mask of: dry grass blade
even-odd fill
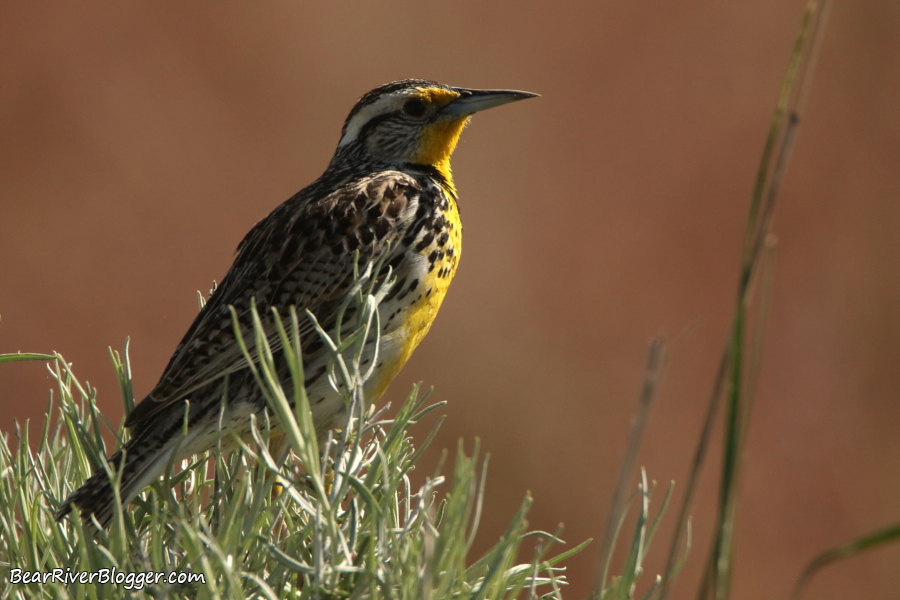
[[[720,489],[720,510],[716,530],[716,540],[699,598],[714,592],[716,598],[727,598],[731,564],[730,537],[727,533],[733,523],[737,468],[742,434],[747,429],[740,416],[746,413],[741,406],[746,385],[742,378],[746,310],[767,238],[770,233],[777,199],[789,164],[800,119],[800,106],[806,95],[823,31],[826,4],[824,0],[808,2],[770,126],[757,177],[745,237],[735,313],[731,334],[720,362],[687,484],[669,554],[659,598],[666,598],[669,591],[681,537],[685,528],[700,472],[706,457],[713,424],[727,391],[728,408],[722,478]]]
[[[800,600],[803,592],[811,579],[819,570],[835,561],[853,556],[867,550],[870,550],[888,543],[895,543],[900,541],[900,523],[899,523],[865,535],[828,550],[818,555],[807,565],[798,581],[792,594],[792,600]]]
[[[644,382],[638,404],[638,408],[632,420],[628,444],[607,515],[602,537],[594,585],[591,598],[599,599],[607,581],[612,556],[614,549],[620,522],[626,507],[632,477],[636,467],[643,436],[655,396],[661,379],[664,366],[665,344],[661,337],[655,337],[650,342],[645,370]]]

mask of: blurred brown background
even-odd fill
[[[462,267],[431,334],[387,395],[397,401],[420,379],[450,402],[438,449],[479,436],[492,456],[481,548],[499,536],[527,489],[536,497],[530,524],[550,531],[565,521],[568,542],[599,535],[639,387],[647,340],[661,330],[673,335],[700,323],[674,352],[641,460],[654,480],[683,484],[731,314],[743,225],[758,158],[801,14],[803,1],[707,2],[472,2],[459,3],[5,2],[0,11],[0,351],[60,351],[100,392],[100,402],[113,417],[122,411],[108,352],[131,336],[136,394],[149,391],[196,311],[195,293],[223,276],[244,233],[270,210],[321,173],[335,147],[344,115],[363,92],[390,80],[416,76],[469,87],[509,87],[539,92],[543,98],[478,115],[464,135],[454,161],[466,236]],[[826,547],[900,518],[900,368],[900,176],[900,3],[863,0],[834,5],[775,227],[781,243],[761,387],[748,444],[739,521],[734,599],[785,598],[807,559]],[[829,569],[814,581],[809,598],[885,598],[900,595],[900,547],[871,553]],[[0,428],[43,413],[51,382],[42,363],[0,368]],[[713,518],[717,457],[714,451],[694,510],[696,546],[676,590],[679,598],[693,597]],[[571,598],[583,597],[593,577],[596,544],[570,562]],[[665,530],[651,553],[649,576],[662,569]]]

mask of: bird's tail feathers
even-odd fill
[[[120,479],[118,489],[121,502],[123,507],[127,506],[145,487],[164,473],[177,438],[156,452],[141,451],[141,438],[134,438],[107,460],[110,471]],[[115,514],[115,493],[106,468],[100,468],[77,490],[68,496],[54,516],[55,520],[59,521],[70,512],[73,505],[79,508],[84,522],[89,523],[92,514],[104,529],[110,524]]]

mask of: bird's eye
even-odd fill
[[[426,111],[426,106],[424,102],[418,99],[410,99],[403,104],[403,111],[408,115],[415,118],[422,117]]]

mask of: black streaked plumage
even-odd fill
[[[155,389],[125,418],[132,437],[108,462],[122,472],[121,499],[126,504],[148,484],[162,474],[177,443],[181,458],[209,449],[217,442],[223,393],[228,399],[223,428],[240,436],[247,435],[251,416],[267,409],[235,339],[229,307],[233,307],[245,336],[252,332],[250,310],[253,299],[261,316],[274,307],[283,315],[292,306],[313,312],[327,331],[334,331],[336,312],[353,282],[353,255],[358,250],[361,269],[384,256],[399,281],[379,308],[382,325],[379,368],[365,390],[370,401],[379,397],[427,332],[458,264],[461,248],[461,228],[448,159],[469,116],[478,110],[533,96],[525,92],[465,90],[425,80],[404,80],[385,85],[362,96],[346,119],[338,148],[324,174],[256,224],[239,245],[235,261],[174,352]],[[307,392],[318,432],[340,425],[345,415],[341,394],[327,382],[328,358],[317,336],[301,331]],[[101,468],[62,503],[56,517],[59,521],[74,505],[106,526],[113,516],[113,493],[105,470]],[[187,437],[182,438],[185,401],[190,399]],[[290,384],[286,366],[276,357],[282,382]],[[269,339],[278,348],[273,327]],[[366,361],[375,354],[370,347]]]

